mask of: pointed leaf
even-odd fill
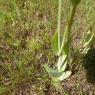
[[[62,55],[68,55],[70,46],[72,44],[70,42],[66,42],[64,45],[62,53],[64,54]]]

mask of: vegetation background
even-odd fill
[[[71,77],[62,82],[62,89],[55,89],[54,85],[52,81],[48,75],[43,67],[43,64],[47,63],[52,66],[55,64],[56,60],[56,55],[55,57],[51,48],[51,39],[53,35],[56,30],[57,22],[58,4],[58,0],[0,0],[0,95],[95,95],[95,50],[93,49],[87,54],[85,62],[82,61],[81,56],[78,52],[74,53],[73,55],[76,60],[74,60],[74,63],[71,68],[74,73]],[[81,41],[87,30],[91,28],[93,32],[94,30],[95,32],[95,0],[81,0],[81,2],[78,7],[77,10],[74,20],[73,29],[72,27],[73,35],[73,44],[74,48],[79,47],[80,49],[81,45]],[[69,0],[63,0],[62,17],[62,21],[61,26],[63,32],[65,26],[67,17],[70,9],[70,5]],[[93,46],[94,48],[94,43]]]

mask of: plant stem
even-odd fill
[[[61,47],[61,38],[60,40],[61,34],[61,16],[62,4],[62,0],[59,0],[59,4],[58,13],[58,47],[60,51]]]
[[[70,37],[72,25],[73,23],[73,19],[75,14],[76,6],[74,7],[72,6],[71,8],[70,15],[67,27],[66,28],[67,34],[67,38],[69,42],[71,39],[71,35]],[[64,37],[66,37],[65,34]]]
[[[71,35],[71,30],[73,22],[73,19],[75,14],[76,6],[71,6],[70,14],[69,17],[67,25],[64,33],[62,43],[60,55],[61,55],[63,50],[65,41],[67,40],[67,41],[70,45],[71,38],[70,33]]]

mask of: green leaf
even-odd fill
[[[57,55],[59,55],[59,51],[58,44],[58,32],[55,32],[55,33],[52,40],[52,46],[53,52]]]
[[[61,76],[63,72],[59,72],[56,68],[55,70],[51,68],[46,64],[45,63],[44,67],[51,77],[56,77],[57,78]]]
[[[64,55],[68,55],[70,46],[71,44],[71,42],[68,42],[68,41],[64,43],[64,45],[62,53]]]
[[[92,31],[89,30],[86,35],[84,41],[84,47],[90,46],[90,45],[92,42],[94,35],[95,34],[90,32]]]
[[[63,39],[61,47],[60,54],[61,54],[65,55],[64,54],[68,55],[71,44],[71,41],[68,37],[66,40],[68,41],[64,41],[65,39]],[[68,40],[68,39],[69,39],[70,40]]]
[[[63,73],[59,78],[60,81],[62,81],[70,76],[72,72],[70,71],[67,71],[63,72]]]

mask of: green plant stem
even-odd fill
[[[75,13],[76,7],[71,7],[70,15],[67,27],[66,28],[67,34],[67,38],[69,42],[71,39],[71,35],[70,37],[72,25],[73,24],[73,20]],[[65,35],[64,39],[66,37]]]
[[[58,13],[58,47],[60,51],[61,45],[61,38],[60,40],[61,34],[61,16],[62,4],[62,0],[59,0],[59,4]]]
[[[64,46],[64,44],[67,38],[67,42],[69,43],[70,46],[71,37],[70,34],[71,36],[71,30],[73,22],[73,19],[75,14],[76,6],[71,6],[70,14],[69,17],[67,25],[63,36],[62,44],[60,54],[61,56]]]

